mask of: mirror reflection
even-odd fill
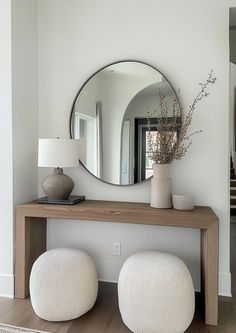
[[[80,161],[93,175],[106,182],[118,185],[128,185],[137,183],[145,180],[152,176],[152,162],[149,158],[148,147],[148,141],[150,144],[150,135],[155,139],[160,135],[158,123],[163,120],[159,110],[161,96],[163,96],[167,112],[165,116],[165,130],[168,131],[168,126],[173,126],[173,109],[179,120],[174,122],[176,126],[176,140],[178,135],[178,126],[181,120],[180,109],[174,90],[164,76],[151,66],[139,62],[127,61],[110,65],[94,74],[84,85],[78,94],[72,108],[70,124],[71,138],[80,138]]]

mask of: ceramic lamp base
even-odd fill
[[[58,200],[67,200],[74,187],[74,183],[72,179],[68,176],[63,173],[63,169],[61,168],[54,168],[54,173],[48,176],[44,179],[42,183],[42,187],[46,195],[49,199]]]

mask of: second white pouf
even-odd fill
[[[35,312],[39,317],[48,321],[62,321],[74,319],[82,315],[91,309],[95,303],[97,297],[98,287],[98,282],[96,268],[92,259],[83,251],[75,249],[60,248],[45,252],[37,259],[33,265],[30,277],[30,293],[32,305]]]
[[[184,262],[174,255],[152,251],[147,251],[134,254],[126,260],[122,268],[119,276],[118,287],[119,307],[123,321],[130,330],[136,333],[183,333],[188,327],[192,321],[194,313],[195,305],[194,289],[191,276]]]

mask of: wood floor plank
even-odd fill
[[[75,320],[66,322],[48,322],[41,319],[36,316],[31,306],[31,303],[29,299],[23,300],[11,300],[0,298],[0,322],[12,325],[58,333],[128,333],[132,332],[123,324],[118,308],[117,293],[117,285],[110,283],[100,283],[98,299],[94,307],[85,315]],[[219,326],[207,326],[201,318],[201,315],[197,312],[193,321],[186,333],[236,333],[236,304],[228,300],[228,298],[223,298],[219,305]]]
[[[93,309],[83,316],[75,320],[61,323],[56,323],[48,322],[38,318],[35,314],[33,310],[29,299],[23,300],[11,300],[0,298],[0,320],[2,323],[24,327],[58,333],[129,333],[130,331],[123,323],[118,309],[117,298],[117,289],[115,284],[101,283],[98,299]],[[215,327],[205,325],[203,320],[199,320],[198,314],[187,331],[189,333],[236,333],[236,303],[222,300],[220,303],[219,308],[219,326]]]
[[[68,333],[75,333],[79,332],[84,333],[84,332],[88,333],[101,332],[107,333],[110,325],[110,324],[114,317],[118,307],[117,300],[117,288],[116,284],[108,283],[110,284],[104,283],[100,283],[98,298],[96,303],[92,310],[91,310],[86,314],[82,317],[74,321],[73,325],[69,329]],[[93,320],[90,320],[92,316]]]

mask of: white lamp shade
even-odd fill
[[[51,167],[55,168],[60,167],[60,168],[67,167],[77,167],[79,164],[79,139],[39,139],[38,150],[38,167]]]

